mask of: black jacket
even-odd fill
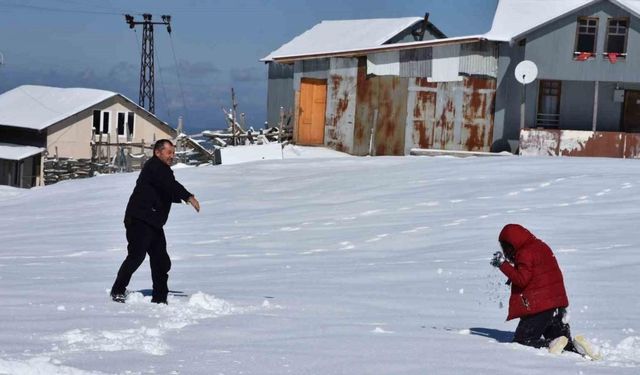
[[[144,165],[137,180],[136,185],[131,195],[126,209],[125,216],[141,220],[156,228],[162,228],[167,221],[172,202],[179,203],[182,201],[187,201],[192,194],[185,189],[180,183],[176,181],[173,172],[170,167],[154,156],[144,164]]]

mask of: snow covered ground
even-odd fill
[[[111,302],[107,293],[127,249],[121,217],[138,173],[103,176],[28,190],[0,187],[0,374],[606,374],[640,374],[639,275],[640,160],[557,158],[344,157],[270,160],[242,164],[176,169],[176,177],[199,198],[203,210],[198,214],[189,206],[175,205],[165,230],[172,259],[169,306],[150,304],[150,274],[147,260],[134,276],[126,305]],[[570,315],[573,334],[582,333],[599,345],[605,359],[593,363],[573,354],[555,355],[509,342],[517,321],[505,322],[508,291],[502,275],[488,264],[502,226],[511,222],[523,224],[554,249],[563,270],[571,304]]]

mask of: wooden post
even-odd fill
[[[102,140],[103,134],[104,133],[100,132],[99,136],[97,154],[97,163],[101,163],[102,153]]]
[[[106,162],[107,166],[110,166],[111,164],[111,154],[110,152],[111,148],[110,143],[111,145],[110,138],[110,133],[107,133],[107,158]],[[107,168],[108,172],[110,172],[111,168],[109,167]]]
[[[373,122],[371,130],[370,140],[369,149],[369,156],[373,156],[374,146],[375,142],[374,140],[375,136],[377,119],[378,115],[378,108],[374,110]]]
[[[596,131],[597,123],[598,102],[599,90],[599,81],[595,81],[594,90],[594,104],[592,122],[592,131],[594,132]]]
[[[232,100],[232,145],[235,146],[237,145],[236,138],[236,121],[237,113],[236,115],[237,105],[235,97],[235,93],[233,87],[231,88]]]
[[[278,142],[281,143],[282,143],[283,132],[284,122],[284,109],[281,105],[280,110],[280,117],[279,121]]]
[[[520,129],[524,129],[525,125],[525,112],[526,92],[526,86],[523,82],[522,87],[521,103],[520,112]]]
[[[246,131],[246,117],[244,112],[243,111],[240,115],[240,124],[241,130],[242,132]]]

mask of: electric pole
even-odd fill
[[[140,83],[139,98],[139,105],[144,108],[146,99],[148,100],[148,109],[151,113],[155,113],[154,86],[154,42],[153,33],[154,25],[158,24],[167,26],[167,30],[170,35],[171,27],[170,23],[171,19],[171,15],[161,15],[162,22],[153,22],[151,14],[145,13],[143,16],[143,21],[135,21],[133,16],[126,14],[125,19],[131,29],[138,25],[143,25],[143,31],[141,57]]]

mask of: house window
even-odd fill
[[[123,112],[118,112],[117,115],[117,132],[118,136],[125,136],[125,115],[127,115]]]
[[[92,124],[93,126],[94,134],[108,134],[110,126],[110,112],[106,111],[97,110],[93,110]]]
[[[109,133],[110,123],[110,112],[106,111],[103,111],[102,114],[102,133],[107,134]]]
[[[541,80],[539,88],[538,109],[536,125],[542,127],[559,127],[560,110],[561,81],[551,80]]]
[[[620,56],[626,56],[626,49],[628,30],[629,18],[610,18],[608,21],[607,34],[606,38],[605,53],[607,55],[611,53],[614,53]]]
[[[94,110],[93,113],[93,124],[94,134],[99,134],[101,129],[101,125],[100,127],[101,121],[101,111],[99,110]]]
[[[128,135],[129,137],[133,137],[134,133],[134,112],[128,112],[127,115],[127,119]]]
[[[578,60],[584,60],[595,55],[596,51],[597,34],[598,24],[598,18],[588,17],[580,17],[578,20],[576,35],[576,40],[574,54]]]
[[[133,134],[134,127],[133,123],[134,119],[134,112],[118,112],[117,123],[117,128],[118,136],[126,136],[131,137]]]

